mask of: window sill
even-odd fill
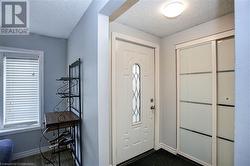
[[[0,129],[0,136],[10,135],[15,134],[27,132],[35,130],[41,129],[41,126],[39,125],[33,125],[35,126],[24,127],[12,129]]]

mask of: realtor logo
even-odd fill
[[[3,35],[25,35],[29,34],[28,25],[28,1],[24,0],[18,0],[14,1],[10,0],[2,0],[1,3],[1,30],[0,34]]]

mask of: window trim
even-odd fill
[[[34,130],[40,129],[42,126],[44,110],[44,52],[39,50],[32,50],[9,47],[6,47],[0,46],[0,53],[17,53],[30,54],[37,55],[39,58],[39,76],[40,74],[39,81],[39,85],[40,91],[39,89],[40,95],[40,99],[39,118],[39,122],[37,125],[24,127],[16,128],[12,128],[8,129],[0,128],[0,136],[5,135],[18,133],[25,132],[29,131]],[[1,111],[4,112],[4,110]]]

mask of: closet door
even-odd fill
[[[178,73],[179,81],[179,99],[178,103],[179,109],[179,126],[178,133],[179,131],[178,144],[178,149],[179,153],[201,163],[211,165],[212,161],[212,84],[212,42],[208,42],[195,45],[190,47],[184,48],[178,50],[178,62],[179,68]]]
[[[228,39],[218,40],[217,43],[217,83],[218,81],[217,88],[218,89],[217,96],[218,96],[217,107],[217,166],[233,166],[234,160],[234,151],[233,146],[234,148],[234,113],[235,109],[234,104],[234,79],[235,81],[234,66],[234,38],[226,38]]]

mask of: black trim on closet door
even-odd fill
[[[208,72],[196,72],[184,73],[180,73],[180,75],[190,75],[203,74],[212,74],[212,72],[210,71],[206,71]]]
[[[217,138],[231,142],[235,143],[234,142],[234,140],[228,139],[223,137],[217,136]]]
[[[189,129],[181,127],[179,128],[181,129],[192,132],[198,134],[203,135],[208,137],[212,137],[212,136],[207,134],[196,131]]]
[[[213,105],[211,103],[197,102],[192,101],[180,100],[180,102],[187,103],[197,104],[208,105]]]
[[[218,104],[218,106],[231,107],[236,107],[234,105],[222,104]]]

